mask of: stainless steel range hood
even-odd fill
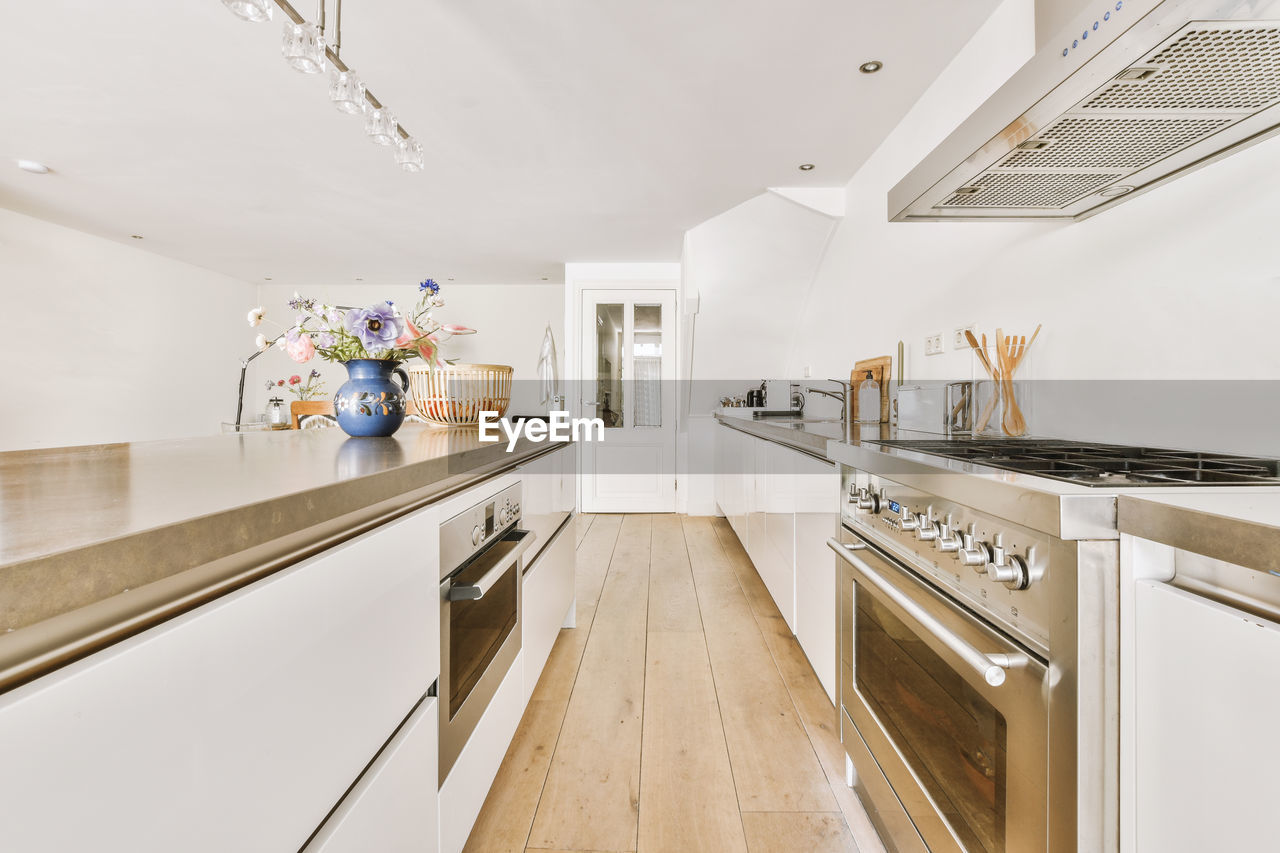
[[[1077,219],[1088,217],[1280,130],[1280,0],[1100,0],[1039,52],[888,194],[891,221]]]

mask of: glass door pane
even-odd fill
[[[634,383],[634,424],[638,427],[662,427],[662,394],[661,383],[663,350],[662,317],[662,306],[658,304],[635,304],[633,310],[633,334],[632,351]]]
[[[606,428],[624,428],[624,417],[622,373],[624,352],[623,338],[624,324],[624,304],[620,303],[597,304],[596,321],[596,360],[595,417],[602,419]]]

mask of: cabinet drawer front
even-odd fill
[[[304,853],[427,853],[438,848],[437,781],[438,747],[438,698],[428,697],[415,711],[307,846]]]
[[[26,851],[169,851],[296,850],[305,842],[435,679],[439,661],[428,658],[438,641],[437,529],[430,507],[253,584],[0,697],[0,755],[5,756],[0,792],[7,816],[0,828],[0,849]]]
[[[523,632],[522,641],[524,664],[524,701],[528,701],[553,647],[575,595],[575,573],[574,526],[572,519],[562,527],[524,576],[522,627]]]

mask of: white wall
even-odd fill
[[[442,357],[468,363],[510,364],[515,370],[511,414],[540,413],[548,408],[539,404],[537,364],[547,323],[551,325],[557,348],[562,380],[565,375],[564,286],[559,284],[459,284],[441,282],[445,306],[435,311],[436,320],[477,328],[478,334],[452,338],[442,347]],[[317,358],[305,365],[295,364],[283,353],[273,349],[259,358],[250,366],[250,390],[245,412],[255,414],[263,412],[269,395],[264,382],[319,369],[325,382],[324,397],[330,397],[346,379],[345,367]],[[363,306],[390,298],[406,309],[418,301],[417,282],[382,286],[365,282],[338,287],[320,287],[305,290],[304,295],[331,304]],[[295,288],[263,284],[258,291],[258,303],[267,308],[268,318],[288,326],[294,315],[286,306]],[[244,326],[243,338],[251,350],[255,331]],[[266,323],[269,337],[280,330]],[[294,399],[291,394],[278,394],[288,403]]]
[[[243,320],[256,291],[251,284],[0,208],[0,292],[5,310],[4,331],[0,336],[0,399],[6,401],[0,423],[0,450],[185,437],[218,433],[220,420],[233,420],[240,357],[253,349]]]
[[[969,379],[975,373],[970,351],[952,351],[951,332],[966,324],[1027,334],[1043,323],[1025,379],[1081,381],[1037,383],[1038,412],[1028,412],[1034,432],[1083,439],[1157,443],[1247,452],[1280,453],[1280,386],[1257,383],[1223,384],[1226,379],[1280,380],[1280,362],[1271,343],[1280,306],[1280,250],[1273,234],[1280,210],[1280,139],[1272,139],[1080,223],[888,223],[886,192],[1027,59],[1034,41],[1030,4],[1009,0],[993,16],[846,187],[846,211],[824,252],[807,300],[786,346],[785,374],[797,378],[808,365],[816,376],[846,376],[856,359],[894,353],[899,339],[907,344],[906,374],[909,380]],[[925,335],[943,332],[948,351],[939,356],[923,357]],[[742,349],[740,340],[723,331],[714,341],[698,340],[696,348]],[[733,289],[733,298],[750,302],[766,294],[759,283],[749,290]],[[701,286],[704,307],[731,295],[728,289],[716,297]],[[1197,425],[1188,423],[1196,409],[1206,416]],[[780,244],[768,250],[782,256],[792,247]],[[743,255],[764,251],[758,244],[739,250]]]

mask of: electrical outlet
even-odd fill
[[[969,344],[965,334],[966,331],[976,333],[976,325],[971,325],[954,330],[954,340],[953,349],[958,350],[969,348]]]
[[[944,350],[943,337],[943,333],[937,333],[926,337],[925,342],[925,356],[942,354]]]

